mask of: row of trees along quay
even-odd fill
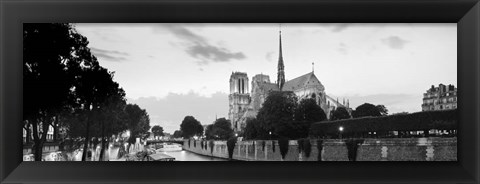
[[[83,149],[82,161],[86,160],[88,146],[96,147],[101,142],[100,160],[104,159],[103,155],[107,142],[111,141],[113,135],[129,130],[130,135],[128,148],[134,142],[137,137],[145,137],[150,127],[150,121],[147,112],[135,104],[126,104],[125,91],[113,79],[114,73],[101,66],[96,58],[90,51],[87,38],[78,33],[72,24],[24,24],[23,39],[23,87],[24,109],[23,118],[24,128],[27,133],[26,145],[31,145],[36,162],[41,160],[43,146],[46,141],[47,131],[51,125],[54,129],[54,141],[60,142],[60,148],[64,147],[72,150]],[[66,137],[58,138],[59,126],[66,131]],[[31,135],[33,135],[33,145],[31,141]]]
[[[306,138],[310,137],[310,128],[313,123],[318,122],[328,122],[326,114],[313,98],[305,98],[299,101],[297,96],[292,92],[279,92],[273,91],[269,93],[262,107],[255,118],[251,118],[247,120],[246,127],[243,135],[246,140],[271,139],[291,139]],[[356,118],[370,116],[378,117],[388,115],[388,109],[383,105],[375,105],[366,103],[359,106],[350,113],[345,107],[340,107],[332,111],[330,115],[330,120],[336,120]]]

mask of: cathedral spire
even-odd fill
[[[277,80],[277,84],[280,90],[282,90],[283,86],[285,82],[284,66],[282,52],[282,48],[281,31],[281,26],[280,24],[279,35],[279,54],[278,65]]]

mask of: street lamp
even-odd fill
[[[235,137],[238,137],[238,133],[235,133]]]
[[[270,140],[272,139],[271,136],[272,132],[270,131],[269,130]]]
[[[342,139],[342,133],[344,129],[341,125],[339,128],[340,136],[339,135],[340,139]]]

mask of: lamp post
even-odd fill
[[[269,130],[270,140],[273,138],[271,136],[272,132],[270,131]]]
[[[339,128],[339,135],[340,133],[339,138],[342,139],[342,133],[344,129],[341,125]]]

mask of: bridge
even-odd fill
[[[153,144],[164,143],[175,143],[183,145],[184,142],[183,139],[167,139],[165,140],[147,140],[147,145]]]

